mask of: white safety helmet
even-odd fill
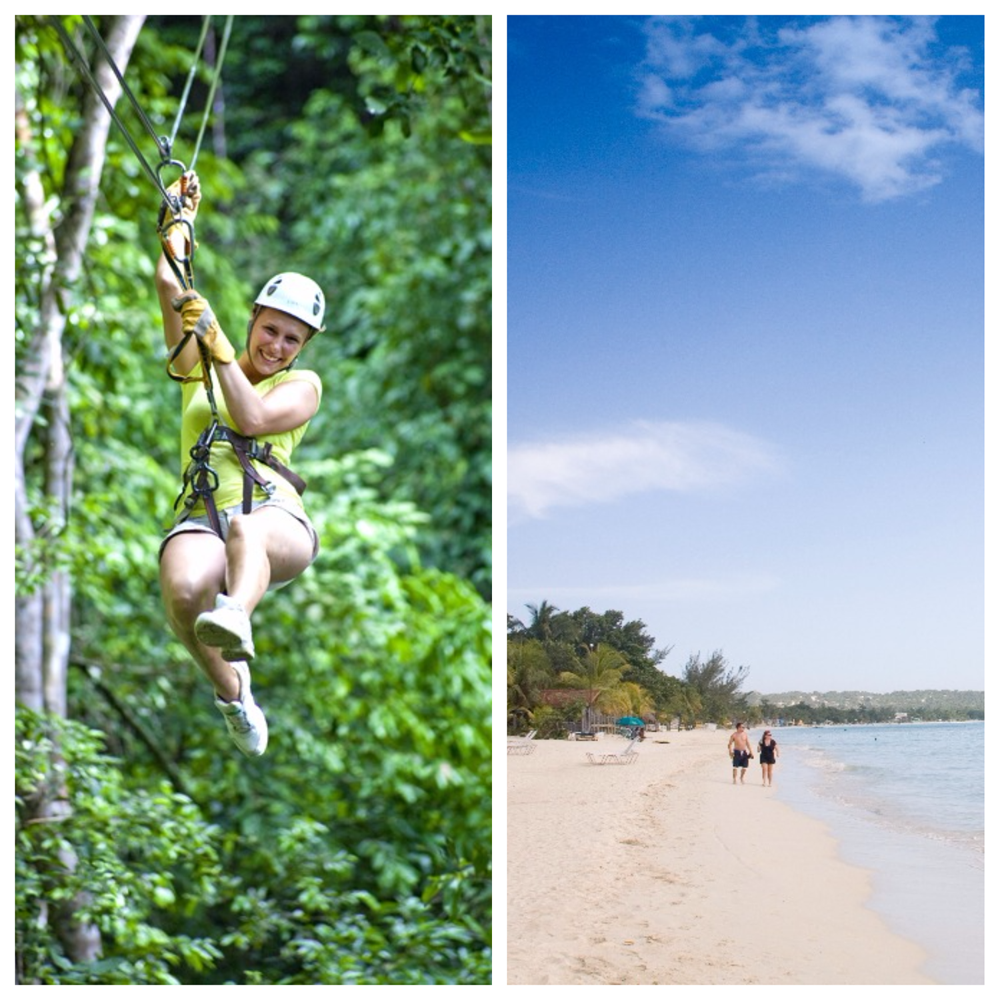
[[[301,274],[293,272],[285,272],[275,276],[267,282],[255,300],[255,304],[280,310],[300,320],[316,331],[322,330],[325,310],[325,298],[318,284],[311,279]]]

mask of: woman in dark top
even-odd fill
[[[762,768],[762,784],[768,786],[772,785],[772,773],[773,767],[779,754],[777,744],[773,739],[769,730],[764,732],[763,736],[758,745],[760,763]]]

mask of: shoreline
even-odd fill
[[[977,823],[958,798],[945,800],[935,794],[932,802],[916,803],[926,792],[924,779],[915,784],[905,806],[890,787],[874,801],[865,785],[843,780],[853,769],[837,752],[833,769],[818,764],[817,752],[822,752],[809,735],[778,731],[778,740],[784,738],[783,779],[777,790],[778,798],[826,824],[837,839],[839,856],[849,863],[872,871],[872,895],[866,905],[882,915],[891,929],[922,946],[929,956],[922,970],[939,983],[951,985],[983,985],[985,945],[984,916],[985,901],[983,815]],[[940,732],[943,727],[977,726],[982,733],[983,722],[947,721],[936,724],[921,723]],[[970,747],[957,752],[956,758],[976,760]],[[931,760],[930,783],[937,787],[938,777]],[[882,726],[892,737],[896,726]],[[972,792],[963,781],[963,792]]]
[[[753,761],[742,786],[734,787],[726,752],[726,730],[651,733],[636,748],[640,758],[630,766],[588,764],[586,752],[618,753],[627,745],[620,738],[604,737],[599,742],[537,741],[532,755],[507,757],[507,981],[508,985],[662,984],[685,985],[786,984],[934,984],[921,970],[926,955],[918,945],[892,932],[884,920],[865,904],[871,894],[870,873],[840,860],[837,842],[826,825],[785,803],[760,783],[760,768]]]

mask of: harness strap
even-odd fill
[[[255,438],[246,436],[215,420],[201,435],[190,451],[191,461],[184,474],[182,489],[175,502],[174,509],[184,500],[184,511],[178,519],[178,524],[186,520],[199,500],[203,502],[212,530],[222,539],[223,534],[214,495],[219,485],[218,475],[209,463],[211,447],[216,440],[225,440],[232,446],[243,471],[242,513],[251,513],[254,485],[258,486],[269,496],[275,492],[275,485],[263,477],[253,463],[260,462],[284,477],[302,496],[307,485],[303,479],[273,456],[271,441],[262,446]]]
[[[249,512],[252,493],[251,481],[270,494],[274,491],[274,484],[263,478],[252,463],[255,461],[265,465],[281,475],[302,495],[307,487],[305,481],[273,456],[272,442],[267,442],[263,446],[254,438],[245,436],[228,427],[222,427],[223,435],[231,444],[244,471],[244,514]]]
[[[212,529],[221,539],[222,529],[214,499],[214,493],[219,484],[218,475],[209,463],[211,446],[215,438],[219,425],[216,420],[203,431],[195,445],[190,450],[191,461],[185,470],[181,490],[174,504],[174,510],[184,499],[184,510],[177,520],[178,524],[186,520],[199,500],[203,502]]]

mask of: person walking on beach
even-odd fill
[[[737,784],[737,773],[741,784],[744,782],[747,767],[752,756],[748,732],[744,729],[744,724],[741,722],[737,724],[736,730],[730,737],[728,743],[728,752],[732,759],[733,771],[733,783]]]
[[[773,740],[770,730],[766,730],[758,746],[759,758],[762,770],[762,785],[772,786],[772,769],[779,754],[777,742]]]

